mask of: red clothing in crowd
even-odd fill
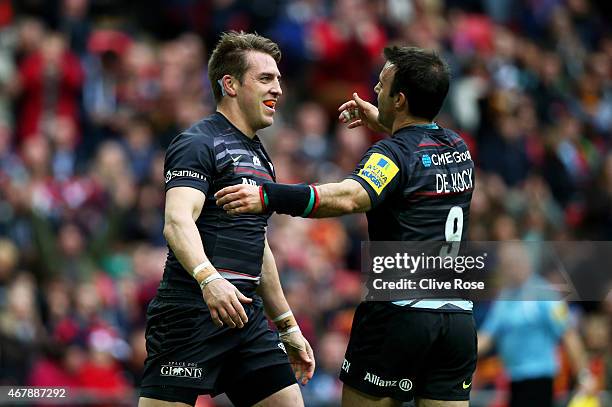
[[[41,52],[36,52],[25,59],[20,67],[19,72],[22,89],[22,103],[18,125],[20,142],[40,132],[41,119],[46,108],[55,116],[69,117],[78,123],[79,108],[78,104],[81,87],[83,80],[83,72],[78,58],[70,52],[65,52],[60,60],[56,77],[45,74],[46,66]]]
[[[108,397],[124,395],[130,388],[127,381],[124,376],[121,366],[115,362],[108,364],[97,364],[91,361],[86,361],[81,367],[79,373],[80,387],[96,392]]]
[[[312,41],[316,46],[314,51],[318,60],[311,75],[311,84],[315,94],[327,110],[335,112],[338,105],[355,92],[366,98],[373,92],[373,79],[372,72],[382,61],[382,51],[385,45],[387,38],[382,28],[373,23],[368,26],[360,36],[354,28],[349,32],[327,20],[320,20],[313,23],[310,30]]]
[[[47,387],[77,387],[79,384],[78,377],[65,369],[60,362],[49,359],[42,359],[34,364],[28,382],[28,386]]]

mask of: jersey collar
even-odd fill
[[[430,123],[424,124],[415,124],[407,127],[414,127],[424,129],[439,129],[439,126],[434,122]]]
[[[235,130],[238,135],[245,139],[247,142],[255,144],[261,144],[260,140],[257,134],[255,134],[253,138],[250,138],[234,125],[225,115],[218,111],[216,111],[215,114],[222,118],[225,122]]]

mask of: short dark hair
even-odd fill
[[[433,120],[440,110],[449,89],[450,77],[450,71],[448,66],[435,52],[414,47],[401,47],[393,46],[384,49],[384,55],[387,61],[395,66],[396,70],[390,91],[391,97],[401,91],[406,97],[409,110],[412,116]]]
[[[271,56],[279,64],[281,57],[281,52],[277,44],[269,39],[257,34],[233,31],[222,33],[218,42],[212,53],[208,65],[208,74],[211,84],[215,101],[220,102],[222,98],[222,92],[220,87],[217,82],[225,75],[231,75],[237,78],[241,83],[245,72],[248,70],[248,61],[246,57],[247,52],[254,51],[265,53]]]

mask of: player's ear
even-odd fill
[[[407,106],[407,99],[404,93],[402,92],[397,92],[397,93],[394,97],[394,101],[395,109],[398,110],[405,110]]]
[[[221,87],[222,93],[225,97],[225,95],[232,96],[236,96],[236,79],[234,78],[230,75],[225,75],[219,80],[219,84]]]

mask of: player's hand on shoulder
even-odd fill
[[[315,368],[315,360],[313,351],[309,343],[299,330],[280,337],[283,343],[294,372],[297,381],[303,385],[307,384],[308,382],[313,376]]]
[[[374,131],[388,133],[389,131],[378,122],[378,108],[372,104],[360,98],[358,94],[354,93],[352,99],[342,104],[338,109],[340,113],[339,118],[340,122],[348,124],[348,128],[350,129],[362,126],[365,126]]]
[[[259,187],[255,185],[240,184],[223,188],[215,194],[216,204],[224,209],[229,215],[235,215],[245,213],[263,213],[263,208],[260,195]]]
[[[224,324],[231,328],[242,328],[248,322],[248,318],[242,304],[252,303],[252,299],[246,297],[232,284],[224,278],[220,278],[213,281],[206,285],[202,291],[204,299],[209,309],[213,323],[221,328]]]

